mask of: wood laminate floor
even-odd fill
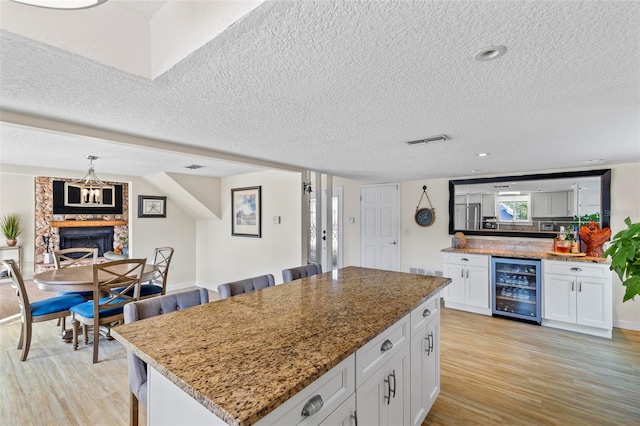
[[[441,368],[441,393],[424,424],[429,425],[640,425],[640,332],[616,329],[612,340],[593,337],[495,318],[442,309]],[[15,349],[19,334],[19,323],[15,320],[0,320],[0,425],[128,425],[128,386],[126,352],[117,341],[100,341],[100,363],[91,364],[91,346],[80,346],[78,352],[58,339],[55,321],[35,324],[31,351],[26,362],[19,362],[19,351]],[[141,408],[141,425],[146,421],[144,408]]]

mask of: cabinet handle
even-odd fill
[[[425,352],[427,352],[427,355],[430,355],[430,350],[431,346],[430,341],[430,337],[428,334],[425,338],[426,342],[427,341],[425,349]]]
[[[578,292],[581,292],[581,283],[582,285],[581,281],[579,282],[578,283]]]
[[[467,258],[461,258],[461,261],[467,261],[468,263],[469,259]]]
[[[427,317],[431,315],[431,313],[429,309],[425,309],[423,312],[423,317]]]
[[[433,332],[432,330],[429,335],[429,356],[433,351],[434,341],[434,337]]]
[[[304,417],[308,417],[313,415],[317,413],[321,409],[323,405],[323,401],[321,395],[315,395],[307,401],[303,407],[301,414]]]
[[[570,270],[572,271],[581,272],[581,268],[577,267],[572,267]]]
[[[395,371],[394,369],[390,375],[393,379],[393,387],[394,388],[390,389],[390,396],[392,393],[392,395],[395,400],[396,388],[396,380]]]
[[[461,269],[461,277],[464,278],[464,269],[465,268]]]
[[[466,273],[466,278],[469,278],[469,271],[467,268]]]
[[[391,397],[390,375],[387,375],[386,379],[384,381],[387,385],[387,395],[383,396],[385,397],[383,398],[387,400],[387,405],[391,404],[390,403]]]
[[[572,293],[575,289],[575,281],[572,281],[571,291]]]
[[[380,348],[381,352],[385,352],[393,348],[393,343],[389,340],[388,339],[384,341]]]
[[[358,426],[357,413],[357,411],[353,411],[355,412],[349,417],[354,420],[355,425],[353,426]]]

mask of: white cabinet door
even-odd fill
[[[609,285],[610,280],[594,278],[586,278],[578,277],[578,290],[576,295],[577,299],[577,314],[576,321],[578,324],[602,328],[611,328],[612,324],[612,317],[611,308],[612,310],[611,291]]]
[[[358,424],[363,425],[404,425],[409,423],[409,391],[409,345],[405,345],[404,349],[394,356],[361,386],[356,390],[356,405]]]
[[[482,197],[482,215],[486,217],[496,217],[495,202],[495,194],[483,194]]]
[[[567,192],[555,192],[550,194],[551,198],[551,217],[564,217],[569,216],[568,205],[568,199]]]
[[[322,426],[355,426],[356,424],[355,416],[356,412],[356,401],[355,394],[352,394],[349,398],[325,419],[319,424]]]
[[[576,319],[576,297],[575,293],[576,282],[575,277],[566,275],[554,274],[544,274],[544,318],[552,320],[575,323]]]
[[[466,291],[466,297],[465,304],[482,308],[489,308],[490,304],[490,292],[488,268],[481,267],[467,266],[464,272],[466,283],[465,287]]]
[[[531,197],[532,209],[532,213],[531,213],[533,217],[545,217],[550,215],[550,196],[546,193],[532,193]]]
[[[446,289],[445,300],[449,302],[461,303],[465,303],[465,285],[466,281],[464,276],[465,272],[465,266],[450,264],[444,264],[444,276],[452,279],[452,281]]]
[[[411,405],[411,424],[415,426],[421,425],[440,392],[440,372],[439,367],[440,363],[439,354],[440,319],[439,316],[435,316],[419,333],[412,337],[411,344]]]

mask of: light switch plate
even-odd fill
[[[273,223],[276,224],[280,224],[281,222],[281,216],[274,216],[273,219]]]

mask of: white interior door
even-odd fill
[[[378,269],[397,271],[399,263],[399,224],[398,220],[399,202],[399,191],[398,184],[386,184],[361,187],[360,194],[361,239],[360,250],[361,266]]]

